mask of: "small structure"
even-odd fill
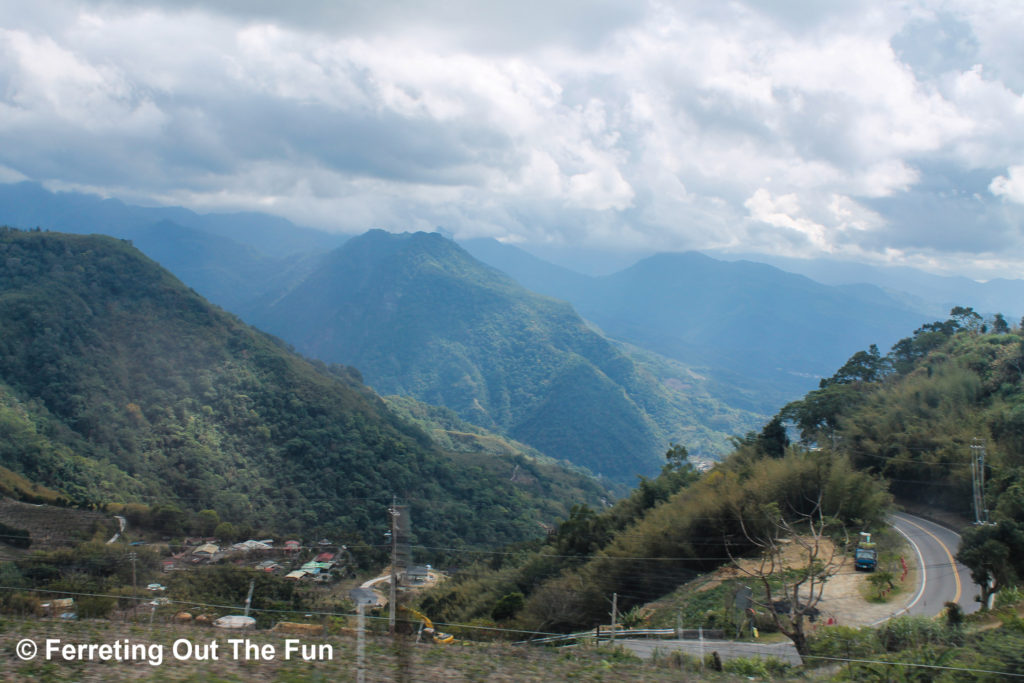
[[[295,540],[287,540],[284,545],[284,550],[287,552],[297,552],[301,549],[301,545],[299,541]]]
[[[416,565],[408,569],[406,573],[406,577],[411,584],[421,584],[425,582],[429,579],[429,567]]]
[[[58,615],[73,609],[74,607],[74,598],[62,598],[60,599],[55,599],[49,602],[43,603],[40,605],[46,612],[50,616]]]
[[[255,629],[256,622],[254,618],[241,615],[227,615],[219,618],[213,621],[213,625],[218,628],[229,629]]]
[[[375,606],[379,606],[384,604],[384,598],[370,588],[358,587],[360,588],[353,588],[349,593],[350,597],[356,605]]]
[[[272,549],[271,546],[261,541],[252,540],[248,540],[243,542],[237,543],[231,546],[232,550],[247,552],[268,550]]]
[[[316,575],[329,572],[333,567],[333,562],[321,562],[314,560],[302,565],[301,569],[308,573]]]
[[[193,556],[202,557],[208,559],[212,558],[219,550],[218,546],[212,543],[207,543],[200,546],[193,550]]]

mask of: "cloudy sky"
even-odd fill
[[[461,237],[491,236],[514,242],[625,250],[718,249],[910,264],[976,275],[1024,277],[1024,8],[1020,0],[878,1],[778,0],[666,2],[635,0],[518,0],[514,2],[378,0],[49,1],[0,0],[0,183],[31,178],[55,189],[90,191],[136,203],[182,205],[201,211],[252,209],[279,214],[301,224],[349,233],[379,227],[397,231],[443,227]]]

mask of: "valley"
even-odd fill
[[[402,564],[400,602],[464,644],[547,636],[608,624],[608,596],[614,596],[617,623],[652,626],[678,618],[657,611],[666,598],[695,627],[791,641],[802,658],[826,656],[833,632],[797,613],[776,610],[776,574],[753,575],[752,613],[741,619],[727,590],[708,598],[684,588],[746,560],[756,565],[807,526],[835,558],[851,556],[849,536],[866,529],[884,538],[888,513],[905,503],[969,519],[971,448],[979,429],[990,446],[988,495],[998,525],[965,528],[959,554],[985,598],[1014,594],[1018,503],[1021,332],[1004,321],[958,305],[946,320],[924,323],[884,354],[873,343],[814,379],[817,387],[793,399],[779,384],[772,415],[757,385],[774,379],[733,364],[750,382],[728,385],[712,360],[649,351],[629,329],[653,329],[664,311],[683,310],[686,287],[677,277],[688,268],[719,268],[704,257],[667,261],[656,286],[678,292],[646,308],[606,291],[590,300],[634,317],[609,338],[597,307],[584,320],[570,304],[528,290],[439,234],[371,231],[318,258],[261,293],[257,328],[209,302],[122,238],[4,229],[0,302],[0,484],[5,492],[1,611],[37,622],[151,623],[158,630],[239,615],[250,589],[255,623],[262,632],[283,620],[349,639],[362,587],[392,563]],[[893,651],[875,614],[899,612],[868,603],[868,577],[848,572],[818,573],[815,559],[778,561],[843,595],[822,594],[812,602],[878,657]],[[658,676],[659,666],[594,645],[597,660],[620,657],[629,676]],[[387,630],[388,601],[376,594],[367,605],[371,634]],[[763,270],[758,290],[806,283]],[[905,549],[882,552],[881,584]],[[960,648],[957,631],[934,633],[941,647]],[[407,656],[423,665],[432,647],[421,641]],[[725,358],[744,354],[710,335]],[[828,292],[821,305],[855,311]],[[721,332],[734,338],[741,329],[722,322]],[[399,619],[414,631],[429,622]],[[700,666],[675,655],[672,666]],[[116,515],[129,524],[116,538]],[[571,665],[588,671],[587,654]],[[417,585],[416,571],[433,578]]]

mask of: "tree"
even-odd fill
[[[689,468],[688,456],[688,452],[685,446],[673,442],[665,455],[666,463],[663,467],[663,473],[678,472]]]
[[[996,313],[993,320],[992,331],[995,334],[1006,334],[1010,332],[1010,328],[1004,316],[1000,313]]]
[[[229,522],[220,522],[216,527],[214,531],[214,536],[219,539],[223,543],[231,543],[236,540],[237,534],[236,530],[233,524]]]
[[[196,516],[196,527],[200,536],[209,536],[213,534],[216,528],[221,522],[219,515],[215,510],[209,509],[199,511]]]
[[[990,597],[1006,586],[1015,584],[1024,571],[1024,529],[1014,520],[1002,520],[995,524],[987,524],[970,527],[963,531],[960,548],[955,558],[970,569],[972,578],[981,588],[980,602],[983,609],[987,609]]]
[[[761,506],[760,530],[756,530],[740,514],[740,523],[747,540],[760,550],[760,558],[752,565],[733,558],[733,563],[739,570],[759,583],[763,589],[764,603],[754,602],[767,610],[779,631],[791,639],[799,653],[805,655],[809,653],[805,622],[820,601],[827,581],[845,565],[846,557],[828,537],[837,522],[823,515],[820,495],[810,514],[800,515],[792,522],[783,517],[776,502]]]
[[[756,438],[756,442],[760,450],[767,455],[774,458],[781,458],[785,455],[786,449],[790,443],[788,435],[782,419],[781,415],[778,415],[765,425],[761,432]]]
[[[972,307],[957,306],[951,309],[950,314],[951,320],[955,322],[958,327],[970,331],[977,331],[980,327],[982,323],[982,316],[975,312]]]
[[[520,592],[513,592],[507,594],[500,598],[492,609],[491,614],[492,619],[498,622],[506,621],[514,616],[517,612],[523,608],[525,601],[524,595]]]
[[[857,351],[831,378],[822,380],[819,384],[821,389],[833,384],[844,384],[856,382],[871,382],[879,379],[885,369],[885,363],[876,344],[870,344],[868,351]]]

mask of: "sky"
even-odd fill
[[[880,1],[778,0],[667,2],[636,0],[519,0],[511,2],[387,0],[37,1],[0,0],[0,182],[37,180],[51,189],[92,192],[144,205],[182,205],[200,212],[254,210],[281,215],[298,224],[353,234],[375,227],[396,231],[444,229],[459,238],[492,237],[514,244],[631,252],[699,249],[909,265],[977,277],[1024,277],[1024,4],[1017,0]]]

